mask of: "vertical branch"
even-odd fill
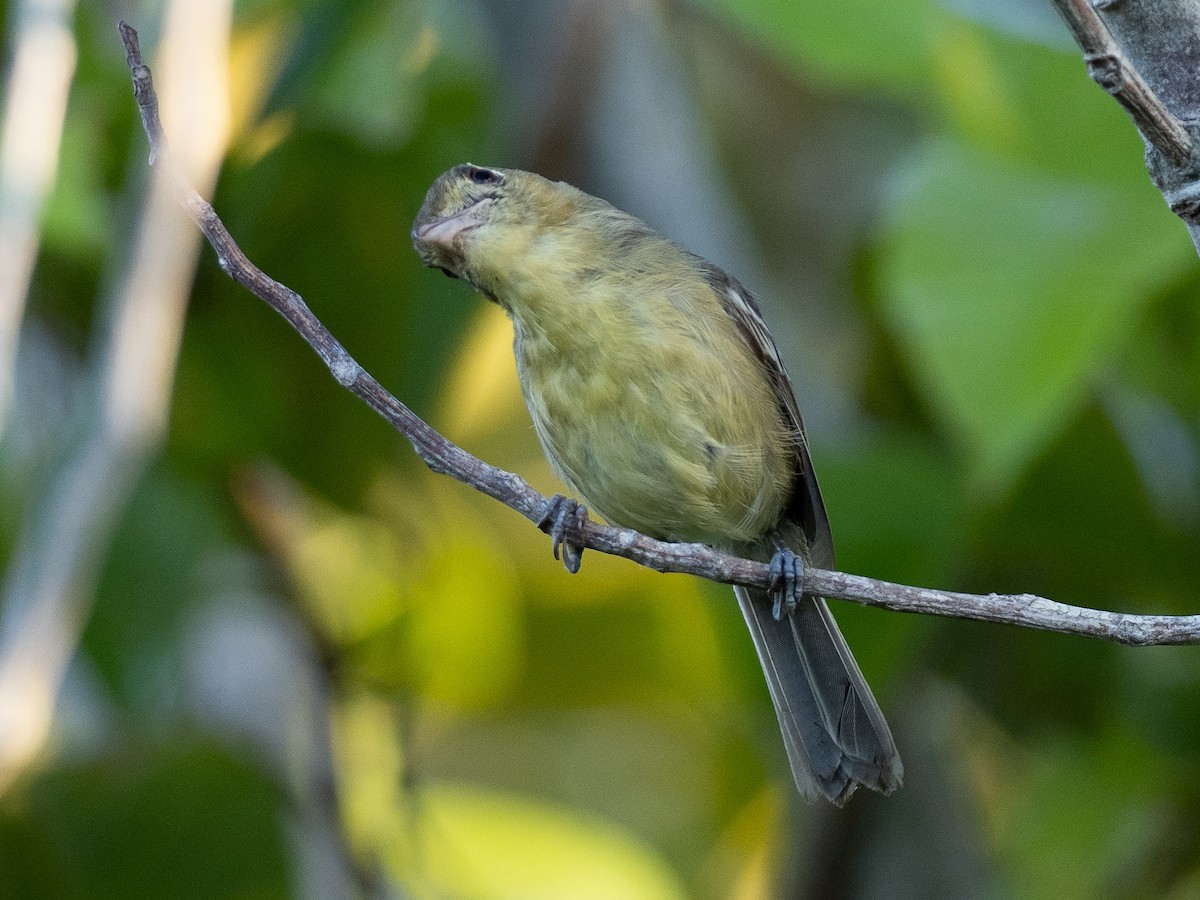
[[[97,564],[147,460],[159,443],[164,427],[187,299],[199,253],[200,237],[180,211],[171,173],[156,171],[143,211],[127,274],[110,297],[112,330],[97,351],[90,382],[101,385],[89,432],[55,477],[21,537],[0,590],[0,793],[11,784],[38,754],[48,737],[58,693],[90,612]],[[212,108],[226,103],[225,77],[231,2],[174,0],[166,8],[164,97],[197,129],[207,119],[224,121]],[[192,142],[185,157],[189,177],[210,190],[224,154],[224,131],[217,129]],[[191,109],[196,100],[207,105],[202,109]]]
[[[70,85],[75,71],[76,45],[70,28],[76,0],[26,0],[16,4],[11,14],[15,22],[14,52],[4,106],[6,112],[0,136],[0,436],[4,432],[12,390],[19,332],[39,244],[39,230],[45,201],[54,182]]]

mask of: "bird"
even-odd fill
[[[452,167],[433,182],[411,229],[414,246],[425,265],[464,281],[510,316],[521,391],[550,466],[579,500],[555,494],[542,519],[569,571],[580,568],[579,530],[591,510],[610,523],[666,541],[698,542],[771,565],[772,589],[734,587],[773,701],[793,779],[800,794],[842,805],[860,785],[887,794],[901,786],[903,766],[889,727],[824,598],[802,594],[804,566],[833,568],[833,546],[829,521],[815,476],[797,400],[779,353],[754,297],[731,274],[654,231],[647,223],[577,188],[527,171],[466,163]]]

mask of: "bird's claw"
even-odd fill
[[[773,599],[772,615],[778,622],[794,611],[804,594],[805,565],[802,559],[787,547],[780,547],[772,557],[769,570],[770,578],[768,589]]]
[[[575,574],[579,570],[584,549],[581,538],[581,530],[588,520],[587,508],[576,501],[556,493],[547,503],[542,515],[537,524],[539,528],[548,532],[552,540],[552,548],[555,559],[561,559],[568,572]]]

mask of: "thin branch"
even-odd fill
[[[1124,54],[1089,0],[1053,0],[1081,49],[1091,77],[1129,112],[1145,139],[1179,167],[1185,165],[1191,157],[1194,143],[1183,125],[1148,85]]]
[[[540,523],[549,501],[518,476],[485,463],[449,441],[400,402],[358,364],[311,311],[297,293],[270,278],[247,259],[212,208],[179,175],[175,176],[185,208],[215,249],[221,266],[229,275],[281,314],[321,357],[337,381],[377,411],[410,442],[418,455],[433,471],[453,477],[512,508],[535,523]],[[1090,636],[1129,645],[1200,644],[1200,616],[1146,616],[1107,612],[1072,606],[1031,595],[977,595],[913,587],[838,572],[808,568],[803,589],[808,593],[890,609],[1010,624],[1058,632]],[[583,546],[628,559],[657,571],[691,574],[718,582],[766,588],[770,581],[767,564],[730,556],[703,544],[661,542],[629,529],[611,527],[588,521],[580,536]],[[135,92],[151,148],[150,161],[154,167],[172,166],[156,110],[149,69],[142,63],[136,32],[123,22],[119,26],[135,84]]]
[[[118,26],[126,51],[127,62],[133,82],[136,104],[139,111],[144,129],[148,136],[151,149],[149,163],[153,168],[158,160],[158,149],[165,146],[166,142],[159,114],[157,94],[154,87],[150,69],[143,61],[136,31],[124,21],[119,21]]]

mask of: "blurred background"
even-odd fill
[[[401,438],[336,382],[285,322],[229,280],[151,172],[115,21],[139,28],[175,153],[251,258],[302,295],[365,368],[452,439],[548,492],[556,490],[518,396],[506,319],[463,285],[421,268],[408,240],[411,221],[434,177],[459,161],[530,168],[607,198],[738,275],[758,296],[798,388],[843,570],[914,584],[973,591],[1034,592],[1081,605],[1143,613],[1200,612],[1200,271],[1187,234],[1146,177],[1138,135],[1118,106],[1094,86],[1048,0],[848,0],[834,4],[747,0],[87,0],[9,0],[0,7],[5,42],[0,204],[0,897],[107,898],[1200,898],[1200,650],[1135,649],[1005,627],[833,605],[891,723],[906,763],[906,786],[891,798],[858,795],[842,811],[795,798],[763,680],[729,589],[591,554],[574,578],[551,558],[549,539],[512,512],[422,468]]]

